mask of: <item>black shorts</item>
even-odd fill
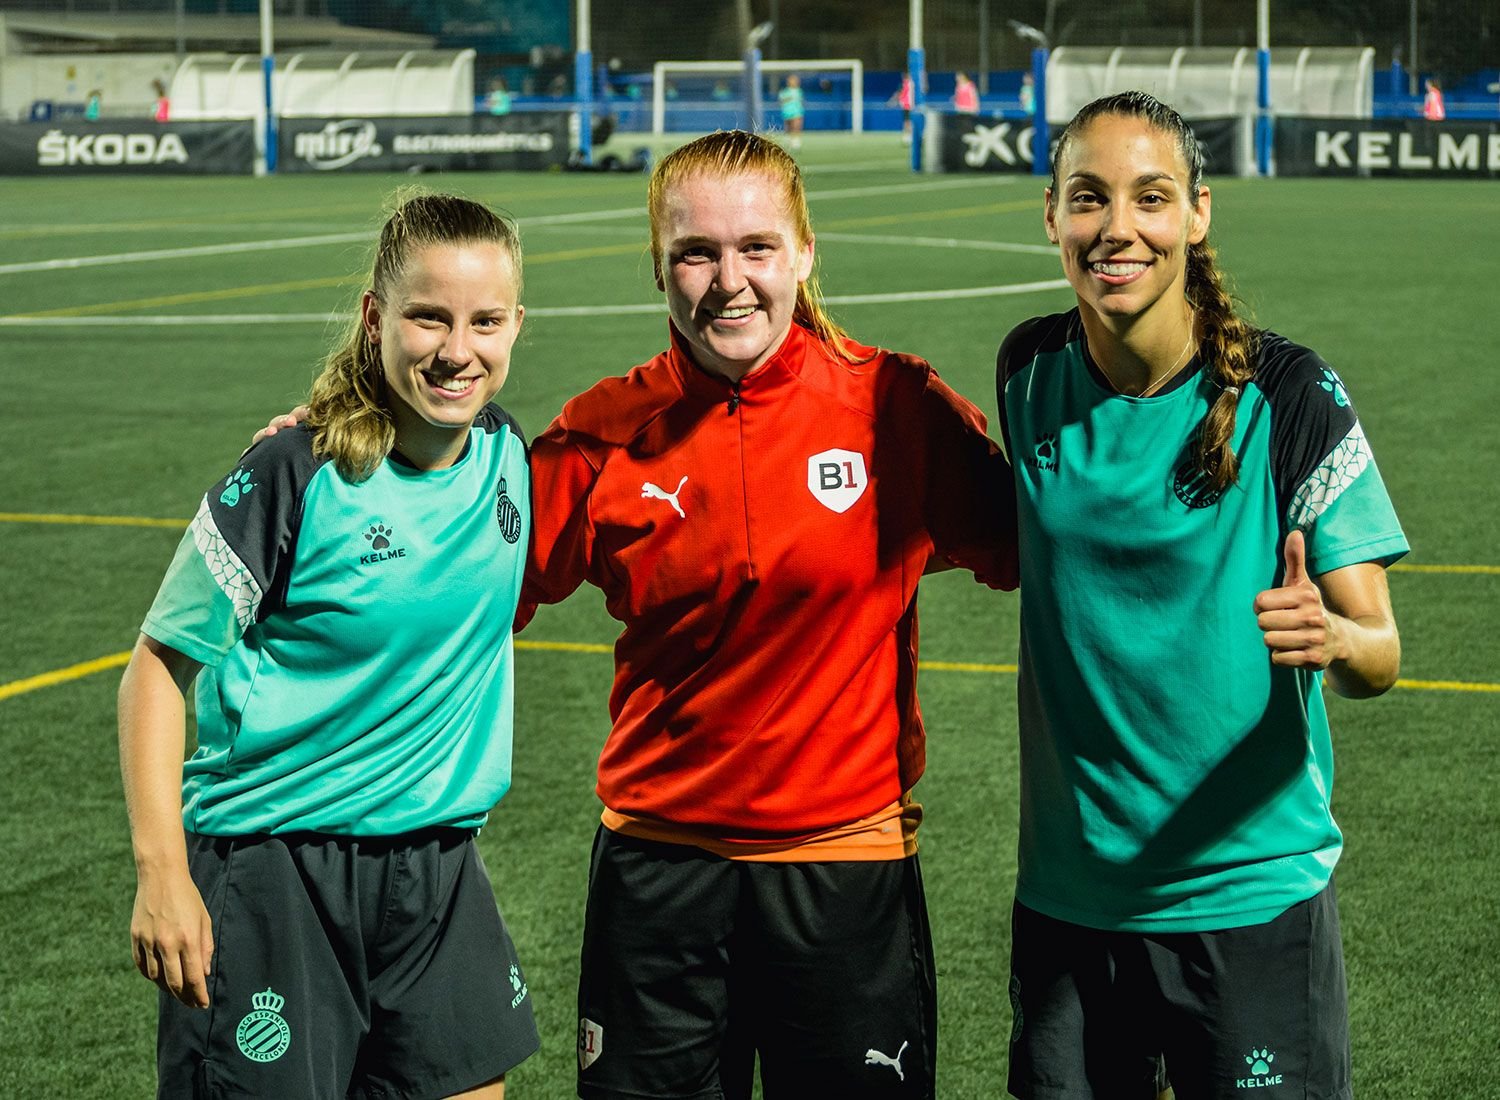
[[[757,1053],[765,1100],[796,1097],[931,1100],[936,1045],[936,1001],[930,937],[917,858],[878,862],[775,863],[727,860],[697,848],[635,839],[600,828],[593,851],[579,993],[579,1095],[590,1100],[749,1098]]]
[[[1351,1093],[1346,983],[1335,894],[1332,885],[1266,923],[1211,932],[1149,933],[1100,931],[1047,917],[1016,902],[1013,911],[1011,999],[1013,1011],[1009,1089],[1022,1100],[1149,1100],[1156,1097],[1158,1065],[1162,1056],[1177,1100],[1242,1100],[1246,1095],[1321,1100],[1347,1100]]]
[[[441,1098],[494,1080],[535,1051],[539,1043],[525,979],[469,830],[435,829],[390,838],[340,837],[318,834],[224,838],[189,836],[189,867],[210,914],[214,944],[207,1010],[190,1008],[162,993],[158,1035],[158,1095],[163,1098],[208,1097],[324,1098],[363,1097]]]

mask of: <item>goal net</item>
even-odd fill
[[[742,60],[710,61],[659,61],[652,66],[652,133],[696,133],[728,128],[775,129],[781,125],[777,95],[790,75],[798,76],[804,99],[804,129],[809,130],[863,132],[863,63],[857,59],[761,60],[755,96],[746,86],[746,63]]]

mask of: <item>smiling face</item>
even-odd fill
[[[387,399],[395,423],[397,449],[422,465],[419,456],[450,464],[461,452],[466,432],[483,406],[497,394],[507,378],[511,352],[523,319],[514,264],[508,251],[498,243],[440,244],[415,250],[382,299],[367,291],[362,302],[362,319],[369,338],[379,346]]]
[[[665,193],[659,230],[658,284],[665,292],[672,322],[689,344],[694,362],[707,371],[737,382],[777,352],[792,325],[799,284],[808,278],[813,266],[814,241],[801,240],[785,200],[784,187],[773,176],[756,172],[723,177],[696,172],[674,183]]]
[[[1046,227],[1049,239],[1059,245],[1065,274],[1076,293],[1081,310],[1092,313],[1113,329],[1159,313],[1175,320],[1185,311],[1184,279],[1188,245],[1204,241],[1210,224],[1209,189],[1200,186],[1196,195],[1190,193],[1189,171],[1175,137],[1141,118],[1103,114],[1069,137],[1057,167],[1055,185],[1047,190]]]

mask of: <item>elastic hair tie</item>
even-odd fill
[[[1223,393],[1237,398],[1241,392],[1239,387],[1235,385],[1223,386],[1222,389]]]

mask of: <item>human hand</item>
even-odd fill
[[[255,445],[267,438],[275,435],[280,429],[296,427],[299,423],[307,419],[310,414],[310,409],[306,404],[295,407],[290,413],[277,416],[271,419],[268,424],[254,435],[251,445]]]
[[[1301,531],[1295,529],[1288,534],[1284,548],[1285,572],[1281,586],[1261,592],[1254,601],[1257,620],[1273,663],[1280,666],[1324,670],[1342,656],[1344,641],[1340,617],[1327,611],[1321,590],[1307,574],[1305,539]]]
[[[207,985],[214,948],[211,920],[196,887],[185,867],[174,872],[141,873],[131,921],[131,936],[135,963],[142,975],[189,1007],[207,1008],[209,1004]]]

